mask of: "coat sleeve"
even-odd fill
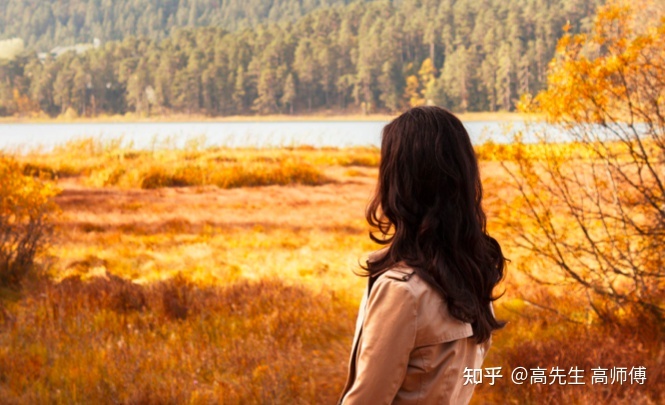
[[[361,337],[361,343],[358,349],[355,380],[342,401],[342,405],[367,404],[388,404],[392,403],[405,377],[411,351],[414,347],[417,327],[417,304],[413,293],[407,283],[388,279],[377,280],[369,296]]]

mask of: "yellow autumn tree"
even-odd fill
[[[422,63],[416,75],[409,75],[406,79],[405,97],[410,107],[415,107],[429,103],[426,96],[428,88],[431,87],[435,80],[436,69],[431,59],[427,58]]]
[[[534,97],[523,97],[519,107],[523,111],[541,113],[549,124],[548,129],[542,131],[542,145],[536,154],[519,142],[515,145],[513,161],[504,165],[512,177],[521,197],[514,207],[524,215],[508,224],[518,236],[515,243],[530,252],[534,259],[527,270],[539,282],[575,287],[568,291],[580,291],[588,299],[589,313],[604,321],[615,323],[626,321],[629,314],[645,316],[662,326],[665,315],[665,125],[665,18],[662,5],[657,2],[611,1],[598,9],[592,31],[576,35],[566,34],[558,44],[556,55],[550,64],[546,89]],[[535,271],[544,267],[556,270],[552,274]],[[565,144],[551,142],[561,138],[572,142]]]
[[[419,81],[421,85],[420,93],[422,98],[422,102],[429,105],[432,101],[428,99],[427,94],[428,90],[434,84],[436,71],[433,61],[429,57],[423,61],[423,62],[418,72],[419,77]]]
[[[21,94],[18,89],[14,89],[12,95],[13,93],[13,99],[16,110],[16,114],[20,116],[35,114],[40,111],[39,103],[33,100],[25,94]]]
[[[0,287],[19,287],[24,278],[32,270],[35,257],[45,246],[48,237],[53,229],[53,217],[58,209],[54,199],[57,191],[52,183],[30,176],[24,175],[24,171],[20,164],[11,158],[0,156]]]
[[[417,76],[411,75],[406,78],[405,97],[407,100],[410,107],[415,107],[423,104],[425,100],[421,97],[420,90],[420,84]]]
[[[575,35],[566,34],[558,43],[556,57],[550,64],[547,80],[547,89],[536,96],[531,106],[521,104],[522,109],[535,108],[546,116],[549,122],[573,124],[583,123],[606,124],[619,122],[636,123],[662,119],[665,100],[663,92],[665,72],[665,18],[662,13],[662,6],[650,1],[636,2],[614,1],[600,8],[592,32]]]

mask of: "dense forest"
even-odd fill
[[[121,40],[128,36],[143,36],[153,39],[165,39],[174,28],[180,27],[215,26],[230,30],[251,27],[261,22],[286,20],[293,21],[315,9],[349,2],[349,0],[1,0],[0,5],[0,39],[21,38],[32,48],[46,50],[56,46],[69,45],[80,42],[91,42],[92,38],[98,38],[102,41]]]
[[[2,36],[15,38],[0,43],[0,116],[37,113],[89,116],[135,112],[141,115],[179,113],[217,116],[239,114],[306,113],[323,110],[377,112],[398,110],[410,105],[437,104],[459,111],[511,111],[520,94],[541,90],[548,65],[564,28],[574,32],[585,30],[600,0],[428,0],[329,2],[270,1],[256,0],[247,3],[206,0],[116,0],[3,2]],[[102,45],[58,53],[40,53],[56,37],[58,44],[89,43],[98,38]]]

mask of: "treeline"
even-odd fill
[[[70,52],[41,60],[34,54],[24,54],[0,63],[0,114],[9,115],[38,111],[53,115],[69,112],[87,116],[133,112],[141,114],[163,114],[174,113],[220,115],[244,114],[303,113],[325,109],[368,112],[395,111],[410,105],[433,103],[459,111],[484,111],[511,110],[520,94],[541,90],[549,62],[565,24],[574,32],[584,29],[595,9],[594,1],[578,0],[547,1],[543,0],[444,0],[416,1],[407,0],[399,2],[382,1],[354,3],[315,10],[294,22],[260,24],[253,28],[234,31],[211,27],[177,29],[164,40],[130,36],[121,41],[112,41],[81,54]]]

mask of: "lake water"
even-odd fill
[[[182,147],[193,141],[207,146],[258,147],[308,145],[316,147],[379,146],[381,131],[386,122],[374,121],[300,121],[288,122],[282,121],[264,122],[191,122],[103,123],[22,123],[0,124],[0,149],[6,150],[43,148],[47,150],[71,140],[87,137],[95,137],[104,140],[122,138],[124,144],[132,143],[135,148],[147,149],[159,145],[173,147]],[[470,121],[465,124],[473,143],[478,144],[490,139],[497,143],[509,143],[515,131],[525,130],[524,122]],[[526,141],[531,137],[527,130]]]

